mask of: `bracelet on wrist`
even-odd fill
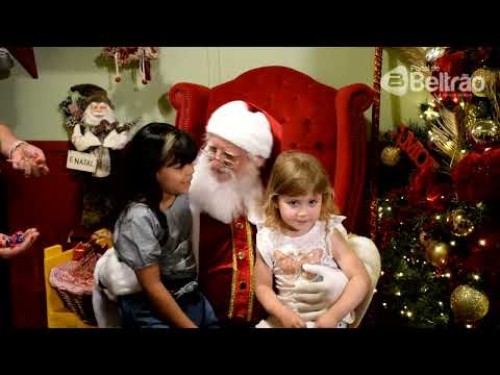
[[[17,140],[19,141],[14,142],[12,146],[10,148],[8,154],[8,158],[11,159],[13,154],[16,149],[23,145],[27,145],[27,142],[21,140]]]

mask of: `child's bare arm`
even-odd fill
[[[340,298],[322,315],[316,320],[316,327],[327,327],[334,328],[347,314],[355,309],[360,304],[371,288],[371,280],[363,264],[356,254],[349,247],[345,239],[339,231],[335,229],[331,233],[332,256],[349,280]]]
[[[276,294],[273,289],[273,275],[271,270],[263,260],[259,252],[257,252],[257,257],[254,270],[255,274],[255,290],[256,296],[266,311],[280,321],[283,327],[296,328],[301,328],[305,327],[305,323],[296,312],[293,311],[279,301]]]

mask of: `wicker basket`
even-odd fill
[[[72,260],[52,269],[49,276],[49,283],[55,290],[63,302],[66,308],[79,316],[82,321],[91,325],[97,325],[92,304],[92,295],[94,279],[93,274],[95,265],[101,254],[91,251],[79,260]]]

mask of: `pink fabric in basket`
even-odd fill
[[[79,260],[72,260],[53,268],[50,273],[49,280],[50,285],[57,289],[67,291],[71,293],[80,295],[83,294],[92,294],[94,279],[93,274],[96,263],[100,255],[93,253]]]

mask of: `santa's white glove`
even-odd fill
[[[334,269],[328,266],[308,264],[304,264],[302,267],[307,272],[321,276],[320,281],[314,281],[300,280],[295,283],[294,296],[297,301],[294,307],[304,321],[314,321],[321,315],[339,298],[346,286],[348,279],[344,273],[339,269]]]
[[[119,260],[115,248],[109,248],[98,261],[94,273],[95,279],[104,287],[104,291],[110,300],[116,300],[116,296],[136,293],[142,290],[134,271],[127,265]]]

